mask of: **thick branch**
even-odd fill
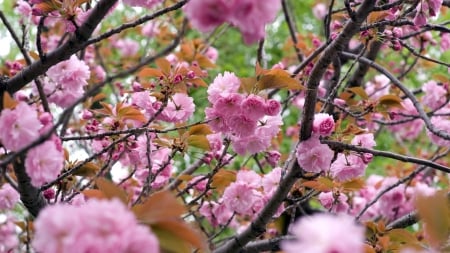
[[[40,75],[44,74],[50,67],[62,61],[69,59],[71,55],[83,49],[83,45],[89,38],[92,34],[94,30],[110,9],[118,0],[101,0],[92,11],[86,21],[67,42],[48,54],[44,59],[41,59],[33,63],[15,76],[8,80],[6,90],[11,94],[15,93]]]

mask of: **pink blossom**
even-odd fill
[[[147,36],[148,37],[153,37],[159,34],[160,32],[159,25],[160,27],[160,22],[152,20],[148,22],[143,26],[141,31],[143,35]]]
[[[425,16],[425,12],[421,10],[418,10],[413,20],[415,26],[421,27],[422,26],[426,25],[427,21],[427,17]],[[419,4],[418,7],[422,5],[420,4]]]
[[[233,136],[232,139],[232,145],[233,149],[236,153],[240,155],[244,155],[248,153],[251,154],[255,154],[262,151],[266,149],[270,146],[270,142],[272,138],[271,136],[257,134],[253,134],[249,136],[243,136],[239,137]]]
[[[162,0],[123,0],[124,3],[131,6],[135,6],[147,8],[149,9],[162,2]]]
[[[145,110],[145,115],[150,118],[151,117],[159,110],[161,106],[161,102],[157,101],[158,100],[147,91],[142,91],[140,92],[134,92],[131,97],[132,101],[132,104],[137,106],[140,108]]]
[[[441,117],[433,117],[431,120],[432,125],[433,123],[434,128],[438,130],[439,131],[445,132],[450,135],[450,120],[447,120]],[[439,146],[446,147],[450,147],[450,140],[447,140],[440,137],[434,134],[427,129],[427,135],[430,139],[432,143]]]
[[[200,214],[206,218],[211,224],[213,226],[224,225],[228,224],[228,223],[233,216],[233,212],[226,207],[224,203],[219,204],[215,202],[211,202],[205,201],[199,210]]]
[[[327,136],[331,135],[334,130],[335,125],[333,117],[331,115],[324,113],[318,113],[314,115],[313,128],[313,132],[322,136]]]
[[[251,118],[246,114],[238,114],[236,115],[231,115],[231,117],[227,120],[227,124],[230,128],[231,132],[238,136],[247,136],[251,135],[255,132],[257,125],[257,121]]]
[[[329,148],[327,144],[321,144],[319,139],[313,135],[311,138],[305,141],[300,142],[297,148],[296,153],[297,160],[299,164],[305,171],[309,172],[318,173],[326,171],[330,168],[330,164],[332,159],[334,155],[334,151]]]
[[[170,122],[175,122],[173,123],[187,121],[192,115],[195,110],[195,105],[193,102],[193,98],[188,96],[187,94],[181,93],[175,93],[169,101],[167,105],[162,112],[160,116],[162,120]]]
[[[355,135],[351,142],[352,145],[355,145],[360,146],[366,148],[373,148],[376,144],[374,137],[372,133],[365,133],[363,134]]]
[[[261,176],[254,171],[252,170],[239,170],[236,176],[236,182],[238,183],[242,183],[246,184],[250,187],[254,189],[259,189],[257,188],[261,187],[261,180],[262,180]]]
[[[281,155],[278,151],[274,150],[272,151],[267,151],[265,157],[267,162],[273,167],[275,167],[278,163],[281,157]]]
[[[441,47],[441,51],[444,52],[450,49],[450,33],[441,33],[441,37],[440,35],[441,41],[440,45]]]
[[[205,115],[209,125],[213,131],[218,132],[222,132],[226,133],[231,130],[225,118],[221,113],[221,112],[213,108],[206,108],[205,111]]]
[[[240,113],[242,101],[244,100],[244,98],[241,94],[237,93],[230,93],[230,94],[219,97],[214,103],[213,107],[221,114],[228,118],[232,115]]]
[[[311,252],[318,253],[345,253],[349,252],[356,253],[364,253],[364,240],[365,242],[364,228],[356,224],[353,217],[342,215],[333,216],[328,214],[316,214],[318,215],[308,216],[301,219],[293,225],[292,232],[296,240],[283,241],[281,247],[285,253]]]
[[[16,233],[16,226],[14,222],[11,218],[6,218],[8,219],[4,222],[0,222],[0,253],[5,253],[16,252],[17,248],[19,244],[19,239],[17,234]]]
[[[324,19],[327,14],[328,10],[327,6],[323,3],[319,3],[315,5],[314,4],[313,10],[312,8],[313,14],[317,19],[322,20]]]
[[[103,200],[91,199],[83,205],[75,206],[64,204],[59,204],[48,206],[42,210],[34,224],[36,233],[32,243],[33,248],[37,251],[50,253],[65,252],[69,253],[106,252],[159,252],[159,244],[156,238],[148,227],[139,224],[131,212],[117,199],[107,200]]]
[[[223,75],[219,74],[209,86],[207,90],[209,103],[210,102],[214,104],[220,97],[225,97],[229,95],[231,93],[236,93],[238,90],[240,86],[240,81],[236,75],[234,73],[230,72],[224,72]],[[190,3],[195,1],[191,1],[188,3]]]
[[[281,180],[282,170],[280,167],[277,167],[267,174],[264,175],[262,179],[262,183],[264,194],[271,196],[275,190],[276,190],[279,185]]]
[[[349,204],[347,203],[348,197],[344,194],[340,194],[336,197],[333,192],[329,191],[331,192],[321,192],[318,197],[319,200],[323,207],[333,213],[345,213],[347,212],[349,208]]]
[[[120,39],[116,41],[115,41],[114,45],[120,52],[122,57],[130,57],[135,55],[139,50],[139,43],[129,38],[125,38],[127,39]]]
[[[13,110],[9,109],[5,109],[1,111],[0,118],[0,139],[4,147],[12,151],[17,151],[22,148],[26,146],[39,137],[39,131],[41,127],[41,124],[38,118],[37,111],[31,106],[30,106],[25,102],[19,102],[17,106]]]
[[[345,181],[350,180],[363,175],[367,166],[362,158],[354,154],[347,155],[340,153],[336,160],[331,164],[330,171],[333,177],[338,181]]]
[[[61,85],[66,89],[74,91],[86,85],[87,85],[87,81],[90,77],[90,71],[88,66],[83,60],[79,60],[76,55],[72,55],[69,59],[61,62],[49,68],[47,72],[47,76],[57,83]]]
[[[218,50],[215,48],[211,46],[209,46],[206,51],[205,54],[205,55],[211,62],[215,63],[217,61],[219,54]]]
[[[424,123],[421,119],[415,119],[401,124],[397,124],[389,126],[389,129],[396,135],[403,139],[409,140],[413,140],[417,138],[423,129]],[[391,112],[391,119],[394,121],[398,121],[409,118],[406,115],[417,116],[418,114],[417,110],[410,99],[405,99],[402,103],[402,110],[398,110],[399,113],[397,115],[397,110]],[[405,114],[404,116],[400,114]]]
[[[258,199],[258,192],[254,189],[244,182],[236,182],[230,184],[225,190],[223,196],[223,201],[226,207],[230,210],[243,215],[250,215],[254,213],[252,208],[255,203]]]
[[[261,39],[265,37],[265,25],[274,20],[277,14],[281,7],[281,2],[277,0],[267,0],[263,1],[255,0],[240,0],[234,2],[233,6],[232,14],[230,19],[230,23],[238,27],[243,36],[244,42],[248,44],[254,43]]]
[[[184,6],[184,10],[191,23],[193,27],[203,32],[209,32],[229,19],[232,10],[231,8],[234,1],[220,0],[191,0]]]
[[[15,204],[19,201],[20,197],[19,193],[9,184],[5,182],[0,189],[0,210],[5,209],[10,209],[15,206]]]
[[[27,173],[31,179],[31,184],[37,187],[42,185],[55,179],[61,171],[63,167],[64,163],[64,155],[62,151],[58,149],[54,141],[49,140],[36,147],[35,147],[28,152],[25,161],[25,168]]]
[[[216,152],[221,150],[223,146],[222,142],[222,138],[220,133],[215,133],[211,134],[205,135],[208,140],[210,147],[210,151],[212,152]]]
[[[266,115],[270,116],[274,116],[278,115],[281,111],[281,105],[279,101],[272,99],[270,99],[266,101],[265,107],[265,111]]]
[[[376,75],[373,80],[366,83],[366,86],[365,90],[368,96],[372,99],[378,99],[384,95],[385,95],[389,94],[390,84],[390,80],[384,75]]]
[[[265,101],[262,97],[252,94],[251,94],[245,98],[242,103],[241,106],[242,113],[247,116],[254,120],[257,120],[264,116],[265,114],[266,105],[265,107]]]
[[[440,85],[438,85],[435,81],[431,80],[432,81],[429,81],[423,85],[422,90],[425,94],[422,98],[422,103],[423,103],[429,107],[434,110],[437,109],[446,103],[447,98],[446,100],[447,92],[445,88]]]

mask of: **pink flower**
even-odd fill
[[[229,19],[230,14],[232,10],[231,9],[234,1],[220,0],[191,0],[185,5],[184,10],[191,23],[193,27],[203,32],[209,32]]]
[[[19,240],[18,236],[16,232],[16,226],[13,220],[9,218],[4,222],[0,222],[0,252],[3,253],[16,252],[17,248],[19,244]]]
[[[46,74],[54,81],[59,84],[63,86],[63,88],[74,91],[79,89],[86,85],[87,85],[87,81],[90,77],[90,71],[88,66],[83,60],[79,60],[76,55],[72,55],[69,59],[61,62],[49,68]]]
[[[240,81],[239,79],[234,73],[230,72],[224,72],[224,74],[219,74],[209,86],[207,91],[208,95],[208,100],[209,102],[214,104],[220,97],[226,97],[231,93],[237,93],[238,90],[240,86]],[[191,1],[189,3],[193,2],[195,1]]]
[[[252,134],[254,135],[247,136],[243,136],[239,137],[235,136],[232,137],[232,145],[233,149],[236,153],[240,155],[244,155],[248,153],[251,154],[255,154],[262,151],[266,149],[270,146],[270,142],[272,138],[270,135]]]
[[[27,173],[31,179],[31,184],[37,187],[42,185],[55,179],[61,171],[63,167],[64,163],[64,155],[62,151],[58,149],[54,141],[49,140],[36,147],[35,147],[28,152],[25,161],[25,168]]]
[[[311,138],[305,141],[301,142],[298,146],[296,153],[297,160],[299,164],[305,171],[309,172],[318,173],[326,171],[330,168],[330,164],[332,159],[334,155],[334,151],[329,148],[327,144],[321,144],[319,139],[313,135]]]
[[[231,94],[221,96],[215,101],[213,106],[217,111],[223,115],[228,118],[232,115],[235,114],[239,114],[241,109],[241,105],[244,98],[241,94],[237,93],[229,93]]]
[[[324,19],[328,12],[328,10],[327,6],[323,3],[319,3],[315,5],[314,4],[313,10],[313,14],[317,19],[322,20]]]
[[[135,55],[139,50],[139,43],[129,38],[125,38],[127,39],[122,39],[115,41],[114,45],[120,52],[122,57],[130,57]]]
[[[281,2],[277,0],[267,0],[263,1],[255,0],[240,0],[234,2],[232,14],[230,19],[230,23],[238,27],[242,34],[245,43],[248,44],[254,43],[261,39],[265,37],[265,25],[268,23],[273,21],[281,7]]]
[[[149,9],[153,7],[157,4],[163,1],[161,0],[123,0],[124,3],[131,6],[135,6],[147,8]]]
[[[367,167],[366,163],[358,156],[353,154],[347,155],[340,153],[336,160],[331,164],[330,171],[333,177],[338,181],[345,181],[350,180],[363,175],[366,167]]]
[[[227,124],[230,128],[231,132],[237,135],[238,136],[249,136],[253,134],[255,132],[257,124],[257,121],[253,119],[246,114],[239,114],[235,115],[231,115],[231,117],[227,120]]]
[[[275,167],[278,163],[281,157],[281,155],[278,151],[274,150],[266,152],[266,153],[265,157],[267,162],[273,167]]]
[[[187,121],[192,115],[195,110],[195,105],[193,102],[193,98],[183,93],[175,93],[169,101],[167,105],[162,112],[160,116],[162,120],[170,122],[175,122],[173,123]]]
[[[331,135],[334,130],[335,124],[333,117],[331,115],[324,113],[319,113],[314,115],[313,128],[313,132],[322,136],[327,136]]]
[[[5,209],[10,209],[15,206],[15,204],[19,201],[20,197],[19,193],[9,184],[5,182],[0,189],[0,210]]]
[[[447,132],[445,133],[450,134],[450,120],[447,120],[441,117],[432,117],[431,122],[438,131]],[[434,134],[427,129],[427,135],[430,139],[432,143],[439,146],[446,147],[450,147],[450,140],[447,140],[440,137]]]
[[[32,243],[33,248],[37,251],[50,253],[65,252],[69,253],[106,252],[159,252],[159,243],[149,228],[139,224],[131,212],[117,199],[107,200],[101,200],[91,199],[83,205],[75,206],[64,204],[59,204],[48,206],[42,210],[34,224],[36,233]]]
[[[241,105],[241,109],[243,114],[248,116],[249,117],[254,120],[258,120],[259,119],[263,116],[265,115],[266,108],[265,101],[262,97],[252,94],[249,95],[249,96],[244,99]]]
[[[450,49],[450,33],[441,33],[441,41],[440,45],[441,47],[441,51],[444,52]]]
[[[243,215],[250,215],[254,213],[252,208],[258,199],[258,195],[257,191],[244,182],[236,182],[230,184],[225,190],[223,196],[223,201],[226,207],[230,210]]]
[[[347,212],[349,208],[349,204],[347,203],[348,197],[344,194],[340,194],[336,197],[333,192],[329,191],[331,192],[321,192],[318,197],[319,200],[323,207],[333,213],[345,213]]]
[[[257,188],[261,187],[261,176],[254,171],[252,170],[239,170],[236,176],[236,183],[242,183],[246,184],[250,187],[254,189],[259,189]]]
[[[363,134],[355,135],[351,142],[352,145],[355,145],[360,146],[366,148],[373,148],[376,144],[374,137],[372,133],[365,133]]]
[[[297,240],[283,241],[280,247],[287,253],[309,252],[318,253],[345,253],[349,252],[356,253],[364,253],[364,240],[365,242],[364,228],[358,225],[354,222],[354,218],[346,215],[340,215],[334,216],[327,214],[316,214],[318,215],[308,216],[301,219],[293,225],[292,232],[296,239]]]
[[[423,103],[429,107],[434,110],[437,109],[446,103],[447,100],[446,95],[447,97],[447,92],[445,88],[437,84],[435,81],[431,80],[432,81],[429,81],[423,85],[422,90],[425,94],[422,98],[422,103]]]
[[[270,99],[266,101],[265,107],[265,111],[266,115],[270,116],[274,116],[278,115],[281,111],[281,105],[279,101],[272,99]]]
[[[221,112],[213,108],[206,108],[205,111],[205,115],[212,130],[216,132],[223,132],[225,133],[231,130],[225,118],[221,113]]]
[[[83,60],[79,60],[74,54],[68,60],[58,63],[47,70],[47,76],[50,78],[45,80],[44,92],[49,95],[49,101],[54,103],[62,107],[66,107],[69,106],[82,96],[84,92],[83,87],[87,85],[87,81],[90,77],[90,71],[88,65]]]
[[[205,201],[202,205],[199,210],[199,213],[207,219],[211,224],[211,225],[215,227],[219,225],[225,225],[229,222],[233,215],[233,212],[231,211],[222,203],[219,204],[215,202],[211,202]]]
[[[277,167],[267,174],[264,175],[262,179],[262,184],[264,192],[264,194],[271,196],[275,190],[276,190],[280,183],[281,179],[282,169],[279,167]]]
[[[427,17],[425,16],[425,12],[419,9],[416,13],[416,15],[413,20],[414,24],[414,25],[419,27],[424,26],[427,22]],[[419,3],[418,8],[422,6]]]
[[[30,106],[25,102],[19,102],[17,106],[13,110],[9,109],[5,109],[1,111],[0,118],[0,139],[4,147],[12,151],[17,151],[22,148],[26,146],[39,137],[39,131],[41,127],[41,124],[38,118],[37,111],[31,106]]]

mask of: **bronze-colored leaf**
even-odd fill
[[[182,214],[186,213],[186,208],[177,200],[173,194],[168,191],[160,191],[153,194],[149,197],[141,204],[136,205],[132,207],[132,210],[136,216],[138,220],[146,224],[153,224],[168,219],[179,218]]]
[[[104,194],[106,198],[110,199],[117,198],[123,202],[126,206],[128,203],[128,197],[126,192],[121,188],[112,182],[104,178],[96,178],[95,182],[100,191]]]
[[[137,76],[142,78],[146,77],[150,77],[159,78],[164,75],[162,71],[158,69],[147,67],[145,68],[144,68],[138,72]]]
[[[17,106],[18,102],[12,98],[8,92],[4,92],[3,95],[3,108],[6,109],[13,109]]]

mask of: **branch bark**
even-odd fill
[[[6,91],[12,94],[20,90],[27,84],[38,77],[38,76],[43,74],[52,66],[62,61],[69,59],[71,55],[83,49],[83,45],[91,36],[94,30],[117,0],[101,0],[95,7],[83,25],[79,27],[75,33],[67,42],[48,54],[46,57],[34,62],[29,66],[7,81]]]

